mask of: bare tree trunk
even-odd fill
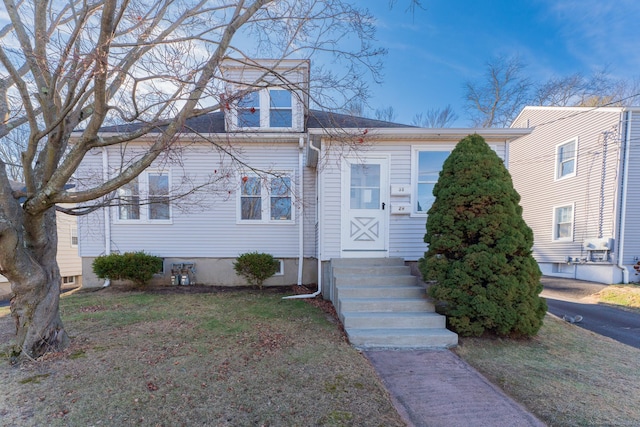
[[[61,320],[59,310],[61,275],[56,261],[57,245],[57,232],[54,206],[43,214],[25,218],[24,241],[18,237],[15,242],[24,247],[14,246],[15,250],[12,255],[2,257],[6,274],[10,280],[14,296],[11,301],[11,312],[16,324],[16,339],[12,356],[24,355],[32,358],[36,358],[48,352],[60,351],[68,345],[69,339]],[[3,245],[3,252],[7,247]],[[21,233],[16,232],[16,237]]]

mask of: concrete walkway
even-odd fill
[[[396,408],[408,426],[461,427],[484,427],[541,426],[545,425],[522,406],[506,395],[472,367],[448,350],[379,350],[364,352],[390,393]]]

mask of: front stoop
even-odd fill
[[[457,345],[457,334],[446,329],[444,316],[436,313],[434,305],[427,299],[425,289],[418,284],[417,277],[410,274],[410,269],[401,258],[343,259],[331,259],[331,288],[332,301],[351,343],[357,348],[368,349],[408,348],[417,349],[449,348]]]

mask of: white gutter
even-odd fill
[[[311,294],[294,295],[285,297],[282,299],[297,299],[314,298],[322,293],[322,259],[321,255],[322,251],[321,231],[320,227],[321,221],[321,215],[322,209],[317,208],[318,234],[318,243],[317,266],[317,291]],[[308,147],[318,153],[318,162],[320,162],[320,158],[321,153],[320,149],[314,146],[310,138],[308,138]],[[318,165],[316,168],[316,189],[319,182],[320,174]],[[319,191],[317,191],[318,201],[320,196]]]
[[[110,214],[110,206],[103,207],[104,217],[104,224],[105,246],[105,255],[111,255],[111,247],[110,243],[111,239]],[[109,179],[108,172],[108,155],[107,148],[103,147],[102,151],[103,171],[103,179],[105,182]],[[110,286],[110,279],[106,277],[103,287],[107,287]]]
[[[300,135],[299,142],[298,167],[299,184],[298,187],[298,197],[296,201],[299,225],[299,247],[298,270],[297,285],[300,286],[302,285],[304,254],[304,230],[303,209],[304,197],[303,199],[304,177],[304,167],[303,163],[304,147],[304,137]]]
[[[629,284],[629,271],[624,265],[623,255],[624,251],[625,225],[626,221],[627,190],[628,184],[628,173],[629,155],[630,147],[631,129],[632,111],[626,111],[626,118],[627,126],[625,139],[624,160],[622,176],[622,190],[620,208],[621,209],[618,245],[617,266],[622,272],[623,280],[623,284]]]

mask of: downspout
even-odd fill
[[[304,233],[303,206],[304,200],[303,196],[304,180],[304,167],[303,163],[304,137],[300,135],[299,142],[298,169],[299,173],[299,185],[298,192],[299,198],[296,203],[297,204],[299,227],[299,250],[298,267],[297,286],[302,286],[304,254]]]
[[[621,209],[618,245],[617,267],[622,271],[623,280],[623,284],[629,284],[629,271],[624,265],[623,261],[626,215],[627,194],[628,178],[628,169],[630,145],[632,111],[626,111],[626,127],[627,125],[625,140],[623,169],[622,174],[622,185],[620,209]]]
[[[111,248],[110,241],[111,243],[110,210],[110,206],[108,205],[103,208],[104,216],[104,224],[105,246],[105,255],[111,255]],[[103,174],[103,180],[106,181],[108,180],[108,155],[107,148],[103,146],[102,152]],[[106,278],[102,288],[110,286],[110,279]]]
[[[320,240],[321,232],[320,226],[321,222],[321,209],[317,209],[318,215],[318,243],[317,266],[317,285],[318,287],[316,292],[309,294],[295,295],[284,297],[282,299],[297,299],[314,298],[322,293],[322,259],[321,252],[322,254],[321,238]],[[321,157],[320,158],[321,153],[320,149],[314,146],[310,137],[308,139],[308,147],[318,153],[318,163]],[[320,176],[319,169],[320,168],[316,167],[316,185],[318,184]],[[316,193],[319,200],[319,196],[320,198],[319,192]]]

